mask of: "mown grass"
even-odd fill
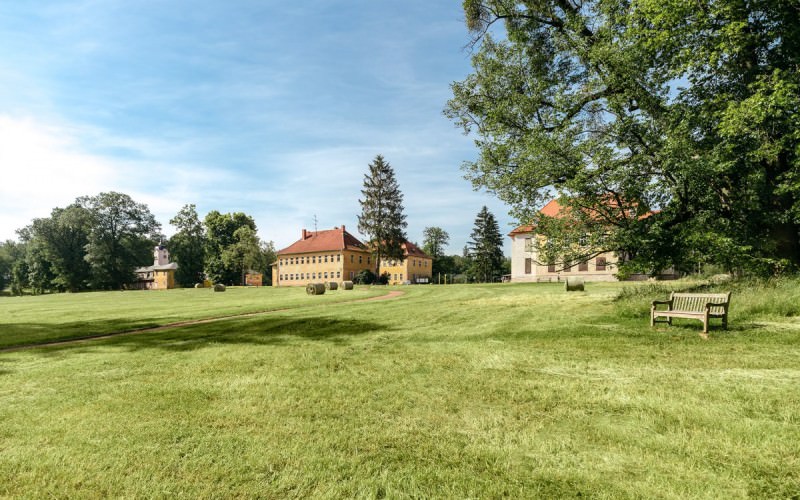
[[[0,348],[26,344],[33,344],[159,326],[175,322],[297,307],[310,304],[331,303],[353,300],[383,294],[383,290],[360,287],[350,291],[336,290],[312,299],[305,294],[304,288],[232,287],[221,293],[206,289],[181,289],[157,291],[133,291],[43,295],[0,298]]]
[[[521,498],[588,497],[610,498],[790,498],[800,493],[800,351],[800,328],[794,316],[760,312],[755,291],[752,304],[734,294],[730,331],[713,330],[709,342],[698,337],[699,322],[651,330],[645,316],[632,312],[649,306],[648,292],[614,300],[622,286],[589,284],[586,293],[564,293],[561,287],[543,284],[403,288],[405,296],[389,301],[346,304],[329,303],[158,332],[0,354],[0,495],[12,497],[127,497]],[[776,298],[785,290],[769,288]]]

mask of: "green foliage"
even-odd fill
[[[368,172],[364,177],[362,193],[364,199],[358,199],[362,210],[358,218],[358,231],[368,237],[368,245],[373,253],[375,264],[375,274],[380,275],[381,260],[393,259],[402,260],[404,256],[402,245],[406,240],[405,229],[407,225],[403,211],[403,196],[396,180],[393,168],[381,155],[377,155],[373,161],[368,166]]]
[[[176,282],[182,286],[188,287],[203,279],[206,246],[205,231],[202,223],[199,218],[194,204],[185,205],[169,222],[178,230],[170,240],[169,250],[171,259],[179,264],[175,276]]]
[[[453,97],[444,112],[468,133],[475,133],[480,158],[464,166],[474,186],[487,189],[512,206],[521,221],[534,223],[567,260],[582,260],[605,250],[631,258],[622,271],[656,272],[673,264],[684,270],[711,263],[760,274],[788,272],[800,264],[800,123],[796,118],[800,97],[800,33],[797,8],[790,2],[724,0],[692,2],[659,0],[563,2],[559,1],[519,2],[500,0],[465,0],[467,26],[474,36],[473,74],[452,85]],[[537,212],[544,202],[558,195],[568,209],[561,224],[546,224]],[[594,235],[597,240],[579,250],[573,243],[584,234]],[[495,22],[504,22],[504,36],[495,38],[488,33]]]
[[[105,192],[93,197],[82,197],[76,201],[91,213],[91,231],[86,248],[86,260],[90,263],[93,287],[100,289],[119,289],[133,280],[133,269],[152,262],[153,237],[160,228],[154,217],[145,204],[137,203],[126,194],[115,192]]]
[[[468,243],[469,255],[471,259],[471,268],[472,274],[479,282],[492,282],[497,280],[503,272],[504,258],[502,252],[502,238],[497,221],[487,207],[483,206],[476,218],[470,241]]]
[[[434,226],[432,227],[426,227],[423,231],[423,251],[435,260],[443,256],[445,248],[449,243],[450,236],[444,229]]]
[[[213,282],[231,285],[242,284],[247,265],[254,259],[259,243],[256,234],[256,224],[252,217],[241,212],[222,214],[215,210],[208,213],[204,220],[206,231],[205,271],[207,275]]]
[[[376,282],[376,278],[375,274],[371,271],[367,269],[363,269],[355,276],[354,283],[358,284],[370,285]]]

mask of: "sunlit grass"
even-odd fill
[[[712,330],[711,341],[700,339],[698,322],[651,330],[646,315],[619,315],[619,308],[647,309],[649,297],[630,295],[623,303],[614,300],[621,284],[589,284],[585,293],[565,293],[558,285],[401,287],[407,294],[394,300],[345,304],[296,302],[269,314],[79,344],[0,353],[0,493],[10,497],[127,497],[543,498],[584,496],[606,498],[790,498],[800,490],[800,347],[800,330],[789,328],[794,318],[736,312],[751,306],[733,299],[731,331]]]

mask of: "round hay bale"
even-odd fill
[[[330,281],[325,284],[326,288],[330,290],[337,290],[338,288],[338,283],[334,281]]]
[[[325,293],[325,285],[322,283],[309,283],[306,288],[307,294],[312,295],[321,295]]]
[[[213,287],[214,292],[224,292],[226,289],[225,285],[221,284],[215,284]]]
[[[343,281],[342,284],[342,288],[345,290],[353,290],[353,288],[354,286],[352,281]]]
[[[565,289],[567,292],[574,291],[584,291],[584,279],[581,277],[568,277],[565,281]]]
[[[203,284],[201,283],[195,283],[194,286],[194,288],[198,289],[200,288],[204,288]]]

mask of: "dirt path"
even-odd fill
[[[244,313],[192,320],[181,321],[158,326],[127,330],[105,334],[92,335],[62,340],[0,348],[0,353],[31,349],[35,348],[64,345],[104,339],[120,336],[147,333],[158,332],[170,329],[193,325],[211,323],[231,319],[257,316],[289,311],[296,308],[283,308],[271,310]],[[348,304],[393,299],[403,295],[406,292],[395,290],[384,295],[335,303],[330,305]]]

